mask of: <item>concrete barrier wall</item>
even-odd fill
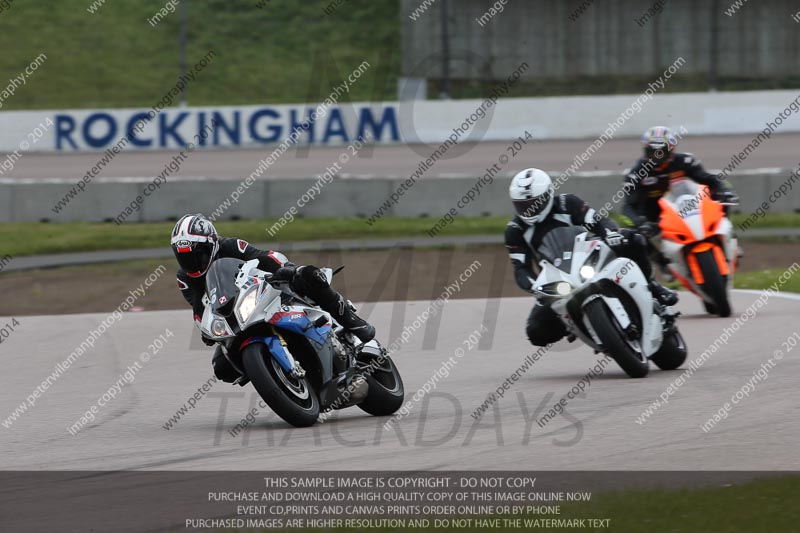
[[[324,217],[371,216],[405,180],[401,179],[362,179],[336,178],[322,189],[316,199],[298,208],[297,202],[317,180],[302,179],[258,181],[217,219],[276,219],[281,217],[294,205],[300,217]],[[114,219],[144,190],[153,178],[107,178],[94,183],[70,202],[57,217],[51,209],[75,183],[67,180],[0,180],[0,222],[73,221],[99,222]],[[231,180],[172,178],[167,184],[147,198],[141,206],[125,223],[173,220],[188,212],[213,213],[239,184]],[[473,178],[439,178],[419,181],[385,212],[389,216],[442,216],[479,181],[477,176]],[[790,176],[790,170],[762,169],[737,174],[729,178],[743,199],[738,211],[751,213]],[[622,179],[617,173],[579,173],[562,186],[560,191],[578,194],[594,206],[601,207],[620,190]],[[510,176],[495,177],[492,184],[482,187],[480,195],[464,209],[459,211],[460,215],[474,216],[510,214],[507,192]],[[770,205],[771,212],[800,211],[800,194],[789,192]]]
[[[345,145],[362,135],[375,144],[441,143],[449,138],[460,143],[514,139],[528,131],[536,139],[596,138],[605,132],[616,138],[637,137],[650,126],[658,124],[684,129],[688,135],[759,133],[771,122],[772,132],[800,132],[800,91],[792,90],[703,93],[660,93],[661,87],[657,84],[639,95],[584,96],[533,98],[500,98],[488,104],[479,99],[414,101],[344,104],[331,107],[297,137],[300,145]],[[142,109],[0,112],[0,152],[64,152],[89,151],[104,152],[112,159],[116,151],[177,150],[192,143],[199,149],[276,147],[312,113],[313,105],[270,106],[243,106],[168,108],[135,131]],[[133,128],[133,140],[127,141],[122,136]],[[1,168],[0,176],[14,175],[8,168]]]

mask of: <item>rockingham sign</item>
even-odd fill
[[[359,138],[369,138],[375,144],[442,144],[484,101],[479,99],[385,102],[338,102],[331,105],[311,104],[200,107],[165,107],[156,113],[149,109],[26,111],[0,112],[0,152],[29,151],[65,152],[90,151],[105,152],[133,132],[123,151],[183,149],[198,133],[211,129],[196,149],[276,146],[298,130],[297,145],[347,145]],[[498,98],[495,105],[473,124],[463,142],[509,141],[528,130],[534,139],[591,139],[596,137],[641,95],[611,95],[534,98]],[[663,109],[671,109],[668,126],[683,126],[694,135],[759,133],[780,112],[800,96],[797,90],[703,93],[659,93],[652,96],[653,102],[634,115],[615,131],[615,138],[636,138],[651,125],[664,123]],[[32,131],[47,120],[53,123],[28,149],[20,145]],[[781,124],[781,132],[800,132],[800,115],[794,113]]]
[[[330,106],[323,115],[313,116],[314,105],[243,106],[166,108],[154,116],[143,109],[81,110],[0,113],[0,151],[13,151],[30,128],[49,117],[55,124],[33,149],[39,151],[73,152],[78,151],[104,151],[115,145],[130,132],[134,133],[124,150],[159,150],[184,148],[200,132],[210,129],[210,134],[200,141],[198,148],[259,146],[279,143],[288,137],[294,129],[299,130],[298,144],[321,145],[345,145],[357,138],[371,138],[380,143],[400,142],[398,103],[358,103]]]
[[[183,148],[196,135],[210,126],[211,134],[200,142],[200,146],[217,147],[230,147],[277,143],[281,142],[295,129],[301,130],[302,134],[298,142],[310,144],[345,144],[356,138],[371,136],[382,141],[399,141],[396,107],[391,105],[376,110],[367,104],[354,106],[338,106],[330,108],[325,117],[313,120],[310,109],[303,106],[249,106],[245,107],[165,109],[149,122],[142,132],[133,136],[130,142],[134,147],[156,149]],[[148,117],[147,113],[130,111],[67,112],[55,114],[54,147],[56,151],[102,150],[116,143],[118,139],[132,129],[137,122]]]

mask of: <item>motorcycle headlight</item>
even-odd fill
[[[590,265],[583,265],[580,269],[579,273],[583,280],[587,280],[593,277],[596,272],[594,267]]]
[[[569,283],[561,281],[562,282],[554,282],[538,287],[538,290],[550,296],[566,296],[572,292],[572,287]]]
[[[236,312],[241,323],[247,322],[255,310],[257,303],[257,290],[252,290],[237,304]]]
[[[555,289],[557,294],[562,295],[566,295],[570,293],[572,289],[569,283],[565,282],[558,282],[560,283],[556,283]]]
[[[224,319],[220,318],[216,318],[212,323],[211,328],[211,332],[216,336],[221,337],[229,334],[229,330],[227,324]]]

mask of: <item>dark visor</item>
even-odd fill
[[[209,243],[199,243],[194,245],[191,252],[179,253],[175,253],[179,264],[189,275],[198,275],[205,272],[209,265],[211,260],[212,245]]]
[[[648,158],[656,161],[660,161],[665,159],[669,154],[669,146],[666,144],[657,144],[655,145],[648,145],[645,149],[645,153]]]
[[[516,210],[517,214],[523,217],[533,217],[538,215],[546,209],[551,197],[551,192],[547,191],[546,193],[535,198],[522,200],[513,200],[513,203]]]

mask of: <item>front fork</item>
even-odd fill
[[[270,355],[276,359],[280,365],[282,369],[295,379],[301,379],[305,377],[306,373],[298,361],[295,360],[288,348],[288,345],[280,332],[273,325],[268,324],[268,334],[264,336],[252,337],[248,339],[240,346],[240,350],[246,346],[254,342],[262,342],[266,345]]]

